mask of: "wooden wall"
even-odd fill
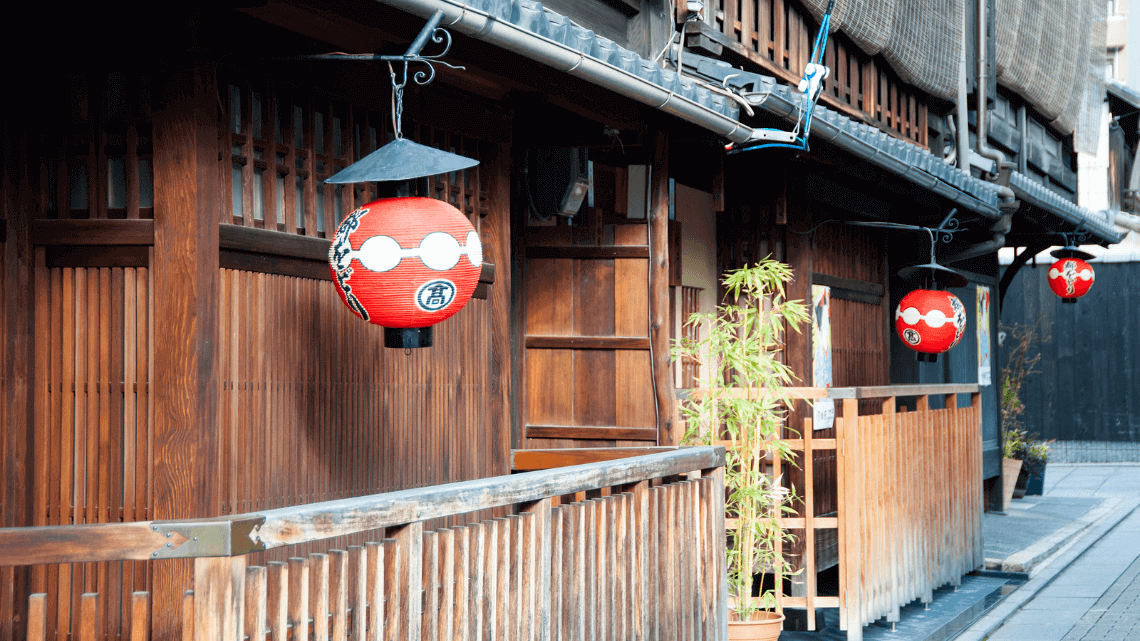
[[[38,140],[5,134],[1,321],[4,325],[2,423],[3,527],[198,517],[248,511],[509,473],[509,368],[509,155],[501,140],[477,140],[442,127],[406,120],[405,136],[481,160],[479,168],[418,183],[416,193],[450,201],[481,231],[485,261],[505,266],[484,299],[477,299],[435,329],[435,347],[410,353],[382,348],[382,328],[362,322],[341,305],[328,273],[326,238],[345,213],[378,195],[375,189],[330,188],[319,181],[387,141],[388,124],[370,103],[360,107],[311,86],[259,84],[262,133],[255,136],[254,95],[246,74],[194,64],[163,77],[97,72],[75,76],[45,101],[44,122],[65,122]],[[127,562],[0,569],[0,639],[15,638],[27,592],[47,592],[49,636],[67,638],[83,592],[99,592],[101,634],[119,635],[132,590],[153,590],[156,606],[180,597],[188,565],[160,576],[146,563]],[[300,118],[284,120],[277,140],[272,105],[301,106]],[[155,635],[171,635],[179,625],[174,617],[154,623]],[[312,553],[365,540],[360,537],[309,546]],[[472,514],[431,525],[443,527],[494,515]],[[253,216],[255,194],[262,198],[261,216]],[[183,344],[188,331],[202,340]]]

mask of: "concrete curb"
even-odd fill
[[[955,641],[982,641],[1008,620],[1023,606],[1049,585],[1061,572],[1140,506],[1140,500],[1122,501],[1118,499],[1108,499],[1094,510],[1100,510],[1110,500],[1119,501],[1115,507],[1102,514],[1099,519],[1080,528],[1067,542],[1061,542],[1049,557],[1032,568],[1030,580],[1010,594],[991,610],[954,638]],[[1035,544],[1025,551],[1014,556],[1021,556],[1039,545]],[[1039,543],[1044,548],[1045,540]]]
[[[1000,570],[1008,572],[1017,572],[1026,573],[1031,578],[1040,571],[1039,565],[1075,538],[1115,510],[1125,500],[1118,498],[1108,498],[1073,522],[1027,548],[1008,557],[1001,562]]]

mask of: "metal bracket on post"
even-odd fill
[[[257,531],[264,522],[264,517],[230,520],[218,520],[153,522],[150,527],[153,531],[164,535],[169,540],[165,545],[152,552],[151,559],[217,557],[229,557],[265,549],[264,545],[257,536]]]

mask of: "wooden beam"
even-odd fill
[[[220,440],[216,431],[217,381],[214,350],[217,340],[216,312],[218,307],[219,243],[219,175],[216,112],[216,64],[201,62],[171,67],[159,88],[153,120],[155,205],[153,278],[154,288],[154,383],[151,388],[154,409],[152,517],[159,519],[179,519],[210,516],[217,510],[216,470]],[[179,638],[181,595],[191,587],[192,568],[188,562],[172,561],[152,565],[153,607],[153,631],[156,638]]]
[[[647,246],[527,246],[526,251],[526,258],[557,258],[590,259],[641,258],[649,258],[651,249]]]
[[[728,388],[720,391],[722,398],[740,399],[751,398],[768,398],[778,395],[774,390],[763,388]],[[808,387],[784,388],[783,393],[794,399],[820,399],[829,397],[830,388]],[[707,396],[710,391],[706,388],[695,388],[686,390],[678,390],[677,397],[681,399],[698,399]]]
[[[91,219],[68,219],[64,220],[46,219],[32,220],[32,245],[154,245],[154,221],[145,219],[123,220]]]
[[[610,350],[649,350],[651,340],[647,337],[591,336],[526,336],[525,343],[526,348],[543,349],[587,349]]]
[[[650,441],[656,442],[657,436],[657,428],[612,427],[606,426],[571,426],[549,425],[527,425],[526,430],[526,438],[563,439],[616,440],[627,440]]]
[[[219,228],[219,247],[224,250],[232,250],[249,253],[295,258],[321,262],[327,265],[331,241],[327,239],[311,237],[265,229],[228,224],[221,224]]]
[[[517,472],[526,471],[556,469],[570,466],[596,463],[677,450],[675,447],[606,447],[602,448],[576,448],[517,450],[512,451],[512,469]]]
[[[657,412],[658,444],[668,446],[680,444],[681,432],[676,415],[675,395],[670,356],[669,316],[670,312],[669,281],[669,138],[667,130],[659,129],[655,132],[650,194],[649,230],[650,252],[650,341],[652,349],[651,370]]]
[[[948,394],[970,394],[978,392],[981,387],[976,384],[933,384],[929,385],[901,385],[866,387],[833,388],[829,389],[829,396],[834,399],[850,399],[881,398],[893,396],[918,396]]]
[[[819,273],[812,273],[812,284],[830,287],[832,296],[842,299],[876,305],[881,304],[886,290],[882,284],[845,278]]]

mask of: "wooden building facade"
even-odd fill
[[[778,123],[771,112],[745,118],[730,98],[695,83],[666,89],[650,65],[677,27],[689,38],[685,56],[711,55],[786,83],[798,79],[817,24],[810,4],[784,0],[723,1],[701,23],[652,0],[506,2],[476,10],[447,5],[450,49],[429,85],[406,85],[402,136],[480,161],[474,168],[413,181],[410,191],[455,205],[479,232],[485,263],[475,299],[436,329],[434,347],[406,352],[382,347],[382,329],[359,321],[338,301],[327,265],[329,236],[354,208],[389,193],[386,187],[322,182],[395,137],[389,67],[378,61],[295,60],[330,51],[398,53],[416,36],[434,2],[345,0],[328,4],[271,0],[187,7],[161,26],[133,15],[75,15],[62,26],[73,67],[17,76],[28,90],[3,123],[2,240],[2,524],[12,538],[20,527],[150,523],[205,519],[227,529],[247,516],[418,489],[421,519],[390,513],[353,529],[322,511],[304,536],[266,516],[286,533],[249,553],[249,566],[281,567],[305,556],[306,570],[328,578],[327,553],[375,580],[384,538],[399,541],[406,591],[426,580],[430,600],[448,564],[430,550],[495,522],[510,552],[547,560],[534,579],[558,596],[522,608],[546,624],[470,638],[545,638],[546,629],[632,630],[622,638],[646,638],[644,627],[679,625],[691,638],[720,638],[723,512],[714,518],[723,454],[660,451],[681,444],[676,391],[697,379],[692,364],[670,362],[669,341],[692,331],[681,319],[716,306],[721,273],[769,255],[794,267],[790,297],[811,301],[812,285],[830,286],[833,368],[840,420],[826,431],[805,428],[808,405],[798,402],[789,422],[804,452],[790,482],[810,490],[787,525],[819,543],[791,550],[811,571],[840,563],[846,595],[816,595],[814,576],[794,588],[789,608],[839,607],[853,639],[864,624],[978,567],[982,495],[996,443],[982,420],[997,409],[968,369],[898,367],[892,312],[907,285],[892,274],[929,249],[911,236],[846,221],[936,224],[960,201],[977,208],[959,217],[986,233],[999,215],[993,195],[945,178],[937,190],[857,156],[834,135],[802,153],[763,151],[726,156],[723,144],[741,131]],[[176,639],[186,628],[186,592],[211,572],[238,572],[200,559],[149,560],[136,549],[119,556],[38,556],[32,565],[0,566],[0,640],[23,638],[36,628],[52,639],[122,637],[141,616],[153,639]],[[949,107],[840,32],[825,53],[834,73],[820,104],[914,154],[941,149]],[[691,602],[665,600],[588,620],[567,596],[589,585],[620,595],[638,576],[558,574],[581,563],[588,540],[630,560],[630,573],[661,569],[656,590],[694,596]],[[535,204],[537,192],[551,187],[549,151],[586,150],[590,163],[590,196],[574,216],[553,215]],[[593,485],[569,472],[546,472],[567,490],[523,493],[509,480],[495,482],[502,497],[449,505],[432,488],[575,464],[598,464]],[[788,333],[784,355],[804,387],[813,388],[811,331]],[[883,523],[911,547],[875,571],[853,565],[894,545],[866,534]],[[929,472],[958,489],[876,494]],[[364,635],[364,588],[333,593],[360,598],[353,622]],[[930,513],[952,547],[922,538]],[[649,453],[657,463],[604,467],[608,460]],[[600,533],[607,515],[628,515],[629,528]],[[104,36],[123,27],[141,36],[110,44]],[[976,272],[996,284],[997,268],[983,257]],[[140,615],[134,593],[146,591],[150,610]],[[447,626],[423,619],[428,639]],[[567,49],[576,36],[588,52]]]

